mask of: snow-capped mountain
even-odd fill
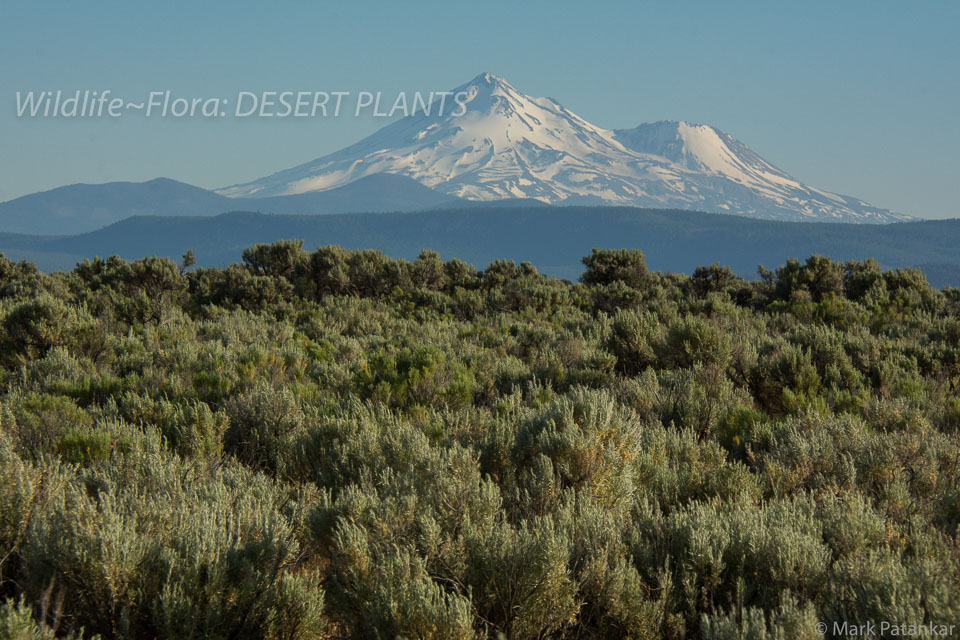
[[[681,122],[659,122],[625,130],[604,129],[587,122],[552,99],[527,97],[501,78],[485,72],[452,92],[465,92],[466,113],[450,108],[443,114],[419,112],[392,123],[359,142],[334,153],[250,183],[223,188],[218,193],[233,197],[260,197],[298,194],[335,188],[373,174],[387,173],[407,176],[443,193],[473,200],[533,198],[552,204],[604,204],[726,212],[771,219],[879,223],[910,219],[892,211],[876,208],[858,199],[826,192],[803,184],[761,158],[736,139],[712,127]]]

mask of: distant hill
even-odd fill
[[[690,273],[696,266],[719,262],[747,277],[755,277],[757,264],[775,267],[791,257],[804,258],[817,252],[841,260],[875,258],[886,268],[928,265],[931,284],[960,286],[960,220],[910,222],[887,225],[815,224],[756,220],[738,216],[692,212],[610,207],[507,207],[486,206],[412,213],[299,216],[236,212],[210,217],[135,217],[91,233],[60,237],[46,237],[0,234],[0,250],[12,259],[31,259],[45,270],[70,269],[79,258],[117,254],[129,260],[153,254],[178,259],[188,249],[194,249],[200,265],[223,265],[239,260],[243,247],[285,238],[302,238],[306,249],[334,243],[349,248],[373,248],[395,257],[414,258],[423,247],[436,250],[447,258],[457,257],[482,267],[499,258],[533,262],[542,272],[574,280],[581,273],[580,259],[594,247],[643,249],[652,269]]]
[[[50,235],[81,233],[97,229],[129,217],[139,215],[170,216],[174,215],[189,216],[213,215],[234,209],[229,199],[207,190],[165,178],[159,178],[142,183],[114,182],[102,184],[77,184],[60,187],[52,190],[28,195],[0,204],[0,230],[5,232]]]
[[[440,193],[404,176],[381,174],[367,177],[339,188],[299,195],[251,199],[231,198],[171,179],[161,178],[142,183],[116,182],[101,184],[76,184],[25,196],[0,204],[0,232],[42,235],[69,235],[89,232],[133,216],[212,216],[231,211],[244,210],[285,214],[322,214],[335,213],[409,211],[430,209],[442,206],[458,206],[462,201],[456,197]]]

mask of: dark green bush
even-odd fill
[[[16,305],[6,316],[3,323],[4,332],[2,346],[4,356],[7,361],[13,363],[29,361],[41,358],[54,347],[61,346],[71,347],[77,345],[83,333],[91,329],[92,320],[86,310],[69,305],[49,295],[43,294],[36,298],[25,300]]]
[[[592,255],[585,257],[582,261],[586,269],[580,280],[586,285],[608,285],[619,281],[634,289],[641,289],[651,282],[643,252],[636,250],[618,249],[620,250],[593,249]]]

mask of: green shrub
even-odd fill
[[[522,470],[536,461],[541,454],[547,458],[565,486],[588,486],[599,501],[612,505],[629,498],[633,488],[632,461],[640,444],[640,425],[636,417],[618,407],[612,397],[602,392],[575,389],[558,399],[541,414],[522,426],[517,436],[514,452],[517,470]]]
[[[644,255],[641,251],[622,249],[616,250],[598,249],[594,248],[590,256],[584,257],[582,261],[586,269],[580,280],[586,285],[608,285],[614,282],[619,281],[632,288],[641,289],[651,282]]]
[[[333,560],[338,597],[348,637],[361,638],[376,637],[437,639],[466,639],[474,637],[472,614],[469,601],[460,595],[448,593],[428,575],[421,561],[397,548],[376,549],[371,547],[364,532],[356,527],[345,525],[338,531],[333,543]]]
[[[85,310],[71,306],[47,294],[42,294],[35,298],[26,300],[12,308],[3,321],[4,334],[2,342],[2,347],[5,359],[12,362],[22,362],[41,358],[54,347],[61,346],[71,347],[78,343],[83,333],[88,332],[93,321]]]
[[[35,457],[45,453],[54,453],[63,433],[68,430],[89,427],[93,420],[89,413],[76,405],[72,399],[62,396],[43,393],[30,392],[26,394],[8,397],[5,404],[10,413],[3,427],[11,435],[16,447],[27,456]]]
[[[825,635],[816,629],[819,621],[814,608],[809,604],[801,608],[790,601],[777,610],[767,613],[765,610],[753,607],[724,614],[703,617],[702,631],[704,640],[818,640]]]
[[[166,400],[155,401],[151,398],[131,393],[127,393],[119,398],[117,414],[129,423],[147,425],[158,428],[172,450],[183,456],[215,456],[220,453],[223,445],[223,439],[228,427],[229,420],[224,410],[214,412],[207,403],[199,401],[189,401],[182,403],[172,403]]]
[[[284,450],[290,448],[297,437],[305,431],[308,419],[301,406],[289,389],[277,390],[265,384],[261,383],[249,392],[231,399],[226,408],[226,413],[229,418],[229,425],[224,434],[225,449],[247,464],[276,472],[279,468]],[[213,416],[203,415],[209,423]]]
[[[501,632],[512,638],[538,638],[561,633],[573,623],[580,608],[576,598],[576,585],[568,569],[569,541],[545,520],[529,525],[524,523],[517,529],[502,523],[488,530],[468,530],[465,543],[465,581],[470,590],[479,618],[489,623],[488,633]]]
[[[109,432],[98,430],[86,431],[70,427],[61,434],[58,445],[58,450],[62,458],[68,462],[87,465],[102,462],[110,456],[113,442]]]
[[[690,281],[691,290],[696,296],[703,297],[710,293],[728,291],[735,286],[743,284],[743,280],[736,275],[729,267],[715,263],[705,267],[701,266],[695,269]]]
[[[82,627],[110,636],[265,637],[314,637],[323,624],[320,618],[323,599],[316,576],[297,570],[300,554],[288,508],[289,497],[268,482],[240,471],[224,470],[198,482],[209,472],[164,458],[158,440],[144,440],[135,446],[136,454],[117,464],[110,462],[77,476],[49,498],[29,524],[22,552],[22,588],[31,601],[40,602],[49,584],[63,601],[64,623],[71,629]]]
[[[294,276],[297,270],[305,262],[305,256],[302,250],[302,240],[282,240],[271,244],[258,244],[244,250],[242,254],[243,261],[248,268],[259,275],[283,277],[289,280]]]
[[[663,330],[656,317],[649,314],[639,314],[632,312],[621,311],[615,315],[608,347],[617,360],[617,370],[628,375],[636,375],[648,367],[655,366],[658,362],[657,351],[663,339]]]
[[[356,385],[361,397],[370,398],[393,406],[408,407],[413,405],[428,406],[441,403],[456,408],[471,403],[475,382],[469,370],[458,363],[449,361],[444,353],[434,348],[422,346],[417,348],[403,347],[395,354],[385,351],[373,354],[357,377]]]
[[[56,620],[52,627],[42,619],[46,616],[42,614],[40,623],[35,619],[33,609],[21,601],[5,600],[0,606],[0,640],[53,640],[59,637],[68,640],[81,640],[85,637],[82,630],[76,633],[62,634],[57,635]],[[94,640],[101,636],[87,636]]]
[[[75,266],[74,273],[85,285],[85,297],[95,312],[109,308],[125,321],[131,323],[160,322],[166,310],[181,304],[188,289],[187,279],[176,264],[168,258],[152,257],[144,258],[131,262],[124,261],[116,255],[104,260],[97,258],[92,261],[85,260]]]

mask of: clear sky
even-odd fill
[[[152,179],[161,175],[210,189],[251,180],[337,150],[387,123],[371,117],[327,119],[170,119],[137,117],[78,119],[16,118],[15,91],[106,89],[131,100],[158,89],[187,97],[234,96],[240,91],[438,91],[451,89],[485,70],[504,77],[525,94],[552,97],[597,126],[621,129],[656,120],[686,120],[718,126],[800,181],[912,215],[931,218],[960,217],[960,37],[960,2],[815,1],[775,2],[478,2],[474,3],[366,2],[100,2],[3,0],[0,17],[0,201],[70,183]]]

